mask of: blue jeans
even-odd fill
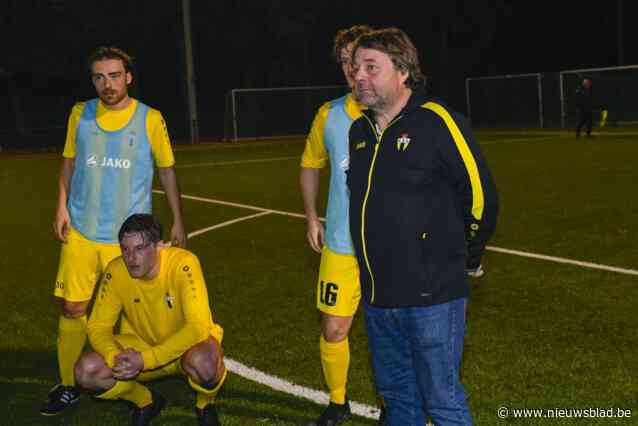
[[[425,307],[397,308],[378,308],[364,303],[365,317],[377,391],[385,399],[389,426],[424,426],[426,414],[430,416],[436,426],[457,425],[473,425],[459,374],[465,330],[465,297],[442,304]]]

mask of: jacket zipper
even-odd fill
[[[363,255],[366,265],[367,270],[371,278],[371,286],[372,284],[370,303],[374,303],[375,295],[375,281],[369,261],[367,251],[365,236],[365,216],[367,203],[372,181],[372,176],[378,152],[384,133],[388,128],[399,120],[403,116],[399,116],[392,120],[380,134],[377,133],[375,125],[372,122],[364,113],[363,115],[369,123],[377,141],[375,145],[374,152],[369,171],[366,191],[364,197],[361,210],[361,236]]]

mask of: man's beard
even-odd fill
[[[358,96],[355,91],[355,97],[357,101],[365,105],[372,110],[379,110],[383,108],[387,103],[385,99],[375,93],[376,94],[368,94],[366,101],[363,101],[360,96]]]
[[[109,105],[116,105],[122,101],[125,97],[127,92],[123,92],[119,94],[116,92],[112,90],[105,90],[100,94],[100,98],[104,104]]]

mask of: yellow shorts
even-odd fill
[[[143,381],[149,381],[168,376],[177,375],[186,375],[186,374],[181,367],[181,358],[179,358],[163,366],[150,370],[145,370],[140,373],[136,380]],[[150,348],[150,346],[132,331],[130,327],[124,327],[127,331],[122,334],[118,334],[114,336],[116,341],[124,348],[131,348],[139,352],[143,351]],[[223,331],[222,327],[215,323],[215,328],[211,334],[220,345],[223,337]]]
[[[355,256],[336,253],[324,246],[321,258],[319,276],[317,286],[317,307],[320,311],[330,315],[341,316],[354,316],[360,300],[361,295],[359,269]]]
[[[110,261],[122,254],[118,243],[102,243],[89,240],[76,230],[70,227],[66,243],[62,243],[58,270],[55,284],[54,295],[72,302],[90,301],[99,277]]]

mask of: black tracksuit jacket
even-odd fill
[[[366,303],[380,307],[429,306],[468,296],[469,288],[465,269],[469,245],[473,252],[483,250],[485,242],[495,229],[498,207],[498,195],[486,162],[466,120],[440,102],[426,96],[425,91],[415,90],[406,105],[379,136],[376,131],[373,112],[368,110],[352,124],[349,135],[350,163],[347,180],[350,193],[350,230],[361,274],[362,295]]]

